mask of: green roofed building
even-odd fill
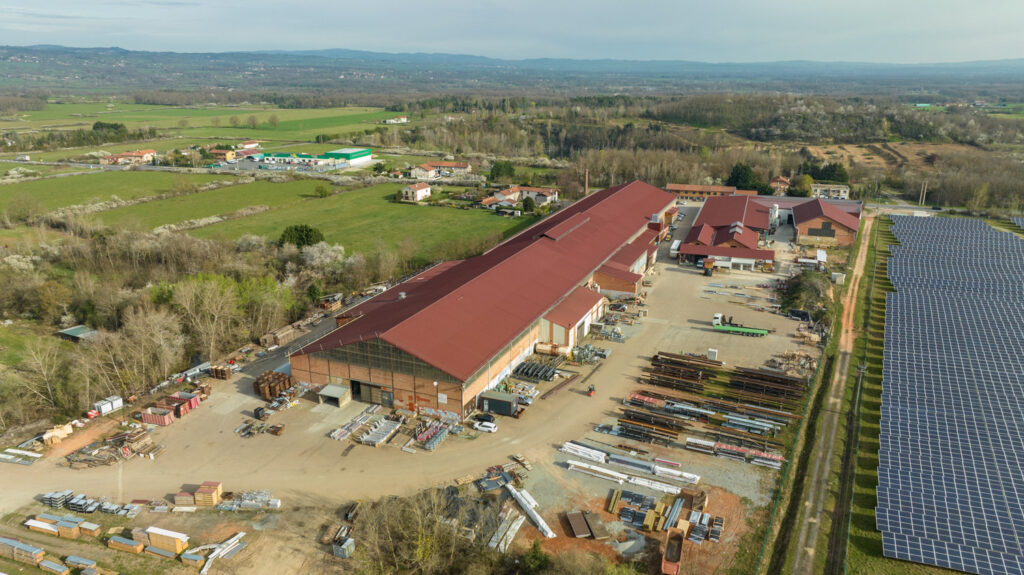
[[[345,160],[350,166],[356,166],[366,164],[372,161],[372,150],[369,148],[343,148],[326,152],[324,156]]]
[[[63,339],[77,343],[95,336],[98,332],[95,330],[84,325],[79,325],[56,332],[56,335]]]

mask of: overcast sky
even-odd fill
[[[0,1],[0,45],[55,44],[80,47],[116,46],[128,49],[189,52],[242,50],[346,48],[385,52],[444,52],[512,59],[546,57],[587,59],[598,58],[732,62],[791,60],[919,63],[1024,58],[1024,37],[1018,32],[1024,20],[1024,3],[1020,0],[693,0],[476,0],[304,1],[232,0],[210,1],[133,0],[125,1],[94,0]]]

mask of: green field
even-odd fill
[[[129,128],[154,127],[189,140],[211,138],[234,140],[257,139],[291,141],[310,141],[320,134],[343,134],[379,127],[381,121],[397,114],[379,108],[355,107],[320,109],[282,109],[264,106],[173,107],[118,103],[109,108],[107,103],[81,103],[77,104],[49,104],[45,110],[22,113],[16,119],[0,124],[3,130],[12,132],[48,129],[74,129],[89,128],[94,122],[123,123]],[[255,129],[244,125],[232,128],[230,121],[233,116],[244,124],[250,116],[255,116],[259,123]],[[271,116],[277,116],[278,124],[275,128],[270,123]]]
[[[477,237],[493,233],[508,234],[534,222],[533,218],[502,218],[487,210],[463,210],[452,208],[418,206],[391,202],[390,198],[401,188],[402,184],[385,184],[359,190],[344,192],[325,199],[313,199],[297,202],[266,212],[213,225],[189,232],[199,237],[217,237],[234,239],[246,234],[256,234],[275,239],[287,225],[299,223],[309,224],[322,230],[329,242],[342,244],[349,252],[363,252],[374,249],[379,241],[390,247],[396,247],[408,238],[421,246],[421,254],[440,244],[455,239]]]
[[[157,195],[169,191],[178,178],[185,178],[197,184],[223,179],[230,176],[204,175],[188,175],[160,172],[100,172],[93,174],[89,174],[42,180],[0,186],[0,210],[6,209],[14,198],[27,197],[34,198],[40,208],[47,211],[62,207],[106,201],[115,196],[125,200]]]
[[[158,226],[217,215],[227,215],[249,206],[267,206],[274,208],[312,198],[314,189],[321,182],[312,180],[281,183],[258,182],[221,188],[214,190],[137,204],[93,214],[94,219],[107,225],[142,230],[150,230]]]

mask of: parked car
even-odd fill
[[[495,433],[499,430],[495,423],[483,421],[478,421],[473,425],[473,429],[484,432]]]
[[[475,414],[474,418],[476,421],[483,422],[495,423],[495,418],[493,415],[486,413]]]

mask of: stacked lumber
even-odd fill
[[[81,533],[94,537],[99,536],[100,532],[100,526],[96,524],[89,522],[82,522],[79,526]]]
[[[290,375],[274,371],[266,371],[254,382],[253,387],[254,393],[266,401],[271,401],[286,394],[294,385],[294,380]],[[294,399],[294,390],[291,395],[287,399]]]
[[[56,525],[38,520],[30,519],[23,524],[30,530],[55,536],[59,536],[60,534],[59,530]]]
[[[204,482],[201,486],[195,493],[194,497],[196,506],[215,506],[219,504],[222,496],[222,488],[220,482]]]
[[[231,370],[229,366],[221,365],[215,365],[210,367],[210,373],[213,378],[225,380],[230,379],[231,375]]]
[[[138,554],[142,552],[144,545],[140,542],[135,541],[118,536],[113,536],[108,541],[108,547],[114,549],[121,551]]]
[[[152,526],[146,529],[150,542],[149,546],[158,549],[172,553],[176,556],[187,548],[189,538],[186,534],[171,531]]]
[[[70,569],[66,566],[50,560],[43,560],[37,566],[41,570],[59,575],[70,575]]]
[[[57,524],[60,538],[77,539],[81,534],[79,526],[77,523],[69,522],[61,522]]]
[[[177,493],[174,497],[174,504],[177,506],[193,506],[196,504],[194,495],[189,492],[184,491]]]
[[[4,537],[0,537],[0,556],[20,562],[36,565],[42,561],[45,553],[43,549],[22,542],[15,539]]]

